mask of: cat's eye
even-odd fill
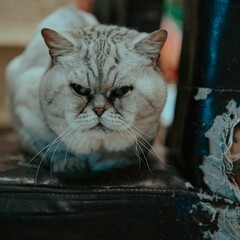
[[[89,95],[91,91],[89,88],[86,88],[80,85],[75,83],[71,83],[70,86],[73,90],[73,91],[79,95],[85,96],[89,96]]]
[[[111,97],[121,97],[128,93],[129,91],[133,90],[133,87],[131,86],[124,86],[120,88],[117,88],[111,92]]]

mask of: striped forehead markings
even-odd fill
[[[101,32],[97,30],[92,33],[90,37],[89,33],[87,37],[90,41],[87,41],[86,50],[84,57],[84,60],[89,71],[87,75],[87,80],[90,87],[90,80],[89,73],[97,80],[98,80],[101,88],[103,84],[104,79],[109,80],[109,76],[119,63],[121,60],[120,50],[116,43],[120,41],[122,37],[128,34],[127,30],[123,31],[119,31],[119,29],[113,28],[100,37]],[[100,36],[97,41],[93,43],[94,46],[92,50],[94,50],[95,60],[90,55],[90,50],[91,46],[90,42],[92,42],[94,35]],[[104,70],[103,69],[110,54],[113,48],[113,59],[114,59],[113,63]],[[114,86],[118,76],[118,73],[115,73],[112,78],[113,80],[112,86]],[[95,73],[93,65],[94,61],[96,64],[96,71]]]

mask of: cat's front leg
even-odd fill
[[[89,168],[87,162],[81,159],[77,158],[63,158],[53,162],[51,168],[54,173],[85,173],[89,171]]]

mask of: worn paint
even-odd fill
[[[209,139],[209,148],[210,152],[209,156],[205,156],[202,164],[200,167],[204,174],[204,181],[213,192],[218,193],[224,196],[236,201],[240,201],[240,191],[238,186],[229,180],[228,176],[231,172],[233,168],[233,162],[230,155],[229,151],[232,144],[232,139],[234,128],[240,120],[240,107],[237,107],[236,101],[231,100],[226,108],[226,112],[223,114],[216,117],[212,126],[204,135]]]
[[[213,194],[209,192],[203,192],[202,190],[197,194],[201,202],[192,205],[192,210],[190,210],[190,214],[198,214],[199,209],[200,210],[210,217],[209,223],[203,222],[200,221],[198,224],[201,231],[202,229],[203,239],[208,240],[238,240],[240,235],[240,206],[235,202],[227,198],[224,198],[217,194]]]
[[[212,91],[211,89],[207,88],[199,88],[197,93],[194,97],[195,100],[205,100]]]
[[[201,202],[201,206],[203,210],[204,211],[208,213],[211,217],[211,222],[216,222],[218,227],[218,229],[214,232],[210,232],[210,230],[204,232],[204,239],[228,240],[238,240],[240,236],[240,207],[238,206],[233,207],[231,206],[230,205],[224,208],[217,207],[213,206],[209,203],[204,202],[206,203]]]
[[[204,234],[204,239],[231,240],[235,240],[239,239],[240,233],[240,207],[235,203],[240,202],[240,191],[238,186],[232,181],[230,181],[229,176],[233,169],[233,160],[230,151],[233,141],[233,135],[235,126],[240,122],[240,107],[237,107],[237,103],[233,100],[231,100],[226,107],[226,112],[221,115],[217,115],[212,126],[204,135],[209,139],[209,155],[204,157],[202,165],[200,167],[204,174],[204,181],[214,193],[224,196],[227,200],[225,205],[226,207],[219,207],[210,203],[217,201],[216,196],[213,197],[199,192],[200,204],[202,210],[207,212],[211,217],[211,222],[216,221],[218,228],[215,232],[205,231]]]
[[[185,182],[185,186],[187,190],[191,188],[193,189],[194,188],[190,182]]]

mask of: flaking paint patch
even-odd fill
[[[213,192],[220,194],[234,201],[240,201],[240,192],[239,187],[234,184],[229,180],[228,175],[233,168],[233,163],[230,157],[229,151],[232,144],[232,139],[234,128],[240,120],[240,107],[237,107],[236,101],[231,100],[226,107],[226,112],[223,114],[216,117],[212,126],[204,135],[209,139],[209,147],[210,152],[209,156],[204,156],[203,163],[200,167],[204,174],[204,181]]]
[[[202,165],[200,167],[204,174],[204,181],[213,192],[221,195],[229,199],[226,203],[227,207],[223,208],[217,207],[206,201],[216,201],[216,199],[209,198],[204,194],[200,194],[199,197],[201,200],[200,204],[203,210],[207,212],[212,217],[211,222],[216,221],[218,228],[215,232],[210,232],[210,230],[204,232],[204,239],[231,240],[235,240],[239,239],[240,233],[240,207],[231,205],[231,201],[240,202],[240,192],[239,187],[229,180],[228,175],[233,170],[233,164],[230,153],[230,149],[232,145],[234,128],[240,122],[240,109],[234,100],[231,100],[226,107],[226,112],[223,114],[216,117],[212,126],[204,135],[209,139],[209,155],[204,157]]]
[[[187,190],[191,188],[193,189],[194,188],[190,182],[185,182],[185,186]]]
[[[240,206],[230,199],[224,198],[216,194],[209,194],[209,192],[204,192],[201,190],[197,195],[199,196],[200,202],[199,204],[193,204],[190,214],[193,214],[200,210],[206,213],[210,218],[210,223],[206,225],[206,222],[199,222],[199,227],[206,230],[202,231],[203,235],[203,239],[208,240],[238,240],[240,235]],[[212,226],[210,230],[210,225]],[[209,229],[206,227],[209,226]]]
[[[240,207],[236,206],[234,207],[228,206],[224,208],[216,207],[213,206],[209,203],[207,203],[201,202],[201,206],[203,210],[204,211],[208,213],[211,217],[211,222],[216,222],[218,227],[218,231],[212,232],[209,230],[204,232],[204,239],[228,240],[238,240],[240,236]]]
[[[202,191],[201,191],[198,193],[197,194],[200,199],[202,203],[203,200],[203,202],[207,200],[208,201],[217,202],[222,201],[220,202],[224,202],[224,204],[228,204],[232,205],[236,203],[230,199],[226,198],[223,198],[223,197],[219,195],[214,193],[213,195],[208,195],[210,194]]]
[[[207,98],[208,96],[212,91],[211,89],[207,88],[199,88],[197,93],[194,97],[195,100],[203,100]]]

